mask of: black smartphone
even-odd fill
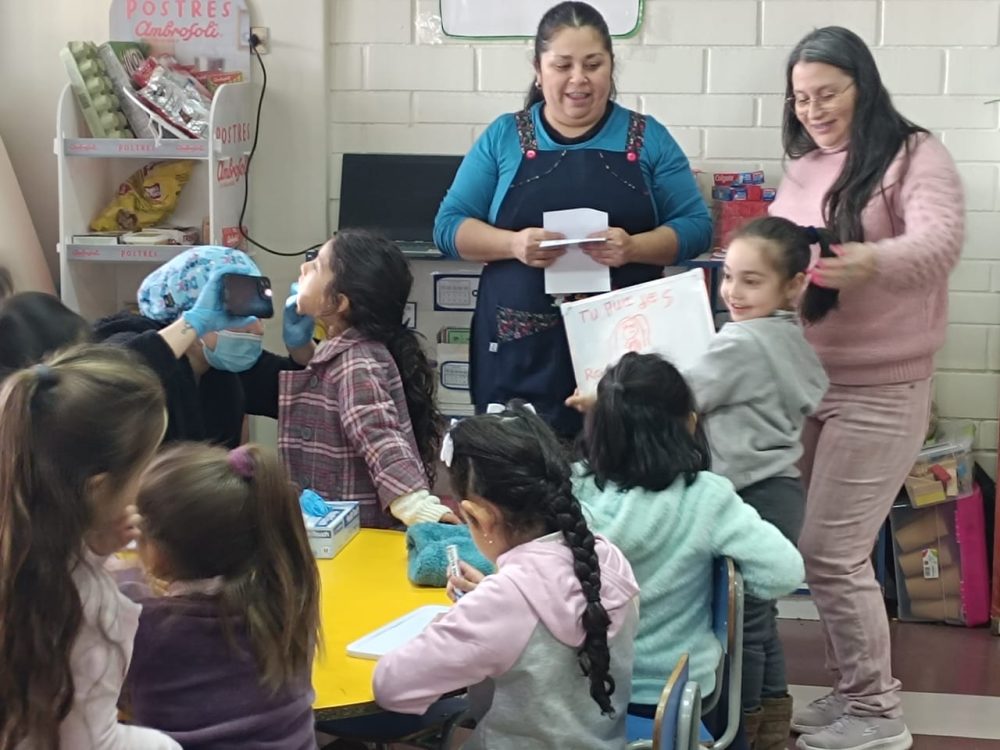
[[[223,282],[223,301],[225,311],[230,315],[243,317],[252,316],[263,319],[274,317],[271,283],[269,278],[261,276],[251,276],[239,274],[224,274],[222,278]]]

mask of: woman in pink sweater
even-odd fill
[[[888,622],[870,559],[873,542],[920,447],[928,423],[934,355],[944,341],[947,318],[947,281],[960,255],[964,228],[964,201],[959,177],[947,150],[924,129],[906,120],[894,108],[870,52],[858,35],[838,26],[810,32],[792,52],[787,67],[783,144],[789,163],[771,213],[804,225],[825,226],[841,240],[837,258],[819,260],[810,272],[812,282],[839,290],[839,308],[806,331],[830,378],[831,388],[803,431],[802,474],[808,489],[806,516],[799,544],[806,563],[807,579],[824,626],[828,667],[834,676],[833,692],[795,713],[792,727],[802,733],[797,745],[804,750],[907,750],[913,743],[900,712],[899,683],[891,674]]]

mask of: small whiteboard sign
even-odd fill
[[[462,37],[534,37],[542,16],[555,4],[554,0],[440,0],[442,29],[446,35]],[[599,11],[606,21],[612,36],[627,36],[637,32],[642,16],[642,0],[590,0],[590,4]]]
[[[433,306],[435,311],[474,311],[476,307],[476,301],[480,278],[479,274],[467,273],[440,273],[436,272],[432,274],[434,299]]]
[[[593,394],[606,369],[629,351],[660,354],[681,370],[689,369],[706,351],[715,333],[714,323],[702,270],[694,269],[687,272],[561,305],[578,389],[585,394]]]

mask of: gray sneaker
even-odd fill
[[[909,750],[913,745],[913,740],[902,718],[866,717],[844,714],[831,725],[813,734],[800,736],[795,746],[801,750]]]
[[[794,711],[790,729],[801,734],[812,734],[832,724],[844,714],[847,706],[847,699],[834,690],[826,695],[812,702],[803,708]]]

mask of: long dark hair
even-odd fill
[[[896,110],[882,81],[875,61],[864,41],[853,32],[843,27],[830,26],[813,30],[801,40],[789,56],[786,72],[786,97],[788,102],[784,113],[782,139],[786,157],[796,159],[818,148],[795,114],[793,100],[792,70],[800,62],[815,62],[836,66],[853,79],[855,90],[855,107],[850,129],[850,143],[843,168],[823,200],[824,220],[838,242],[865,241],[861,213],[879,187],[889,166],[904,147],[909,155],[911,135],[928,132],[904,117]]]
[[[603,489],[609,481],[624,490],[637,487],[651,491],[661,491],[669,487],[681,476],[688,486],[694,482],[699,472],[710,469],[711,453],[700,422],[695,423],[692,431],[691,421],[697,410],[694,395],[678,369],[658,355],[629,352],[605,372],[598,384],[597,401],[587,418],[583,448],[586,465],[597,486]]]
[[[84,537],[96,517],[90,480],[104,475],[110,498],[135,477],[154,453],[164,429],[164,395],[159,379],[121,348],[91,346],[72,349],[51,359],[48,363],[16,372],[5,381],[0,392],[0,665],[0,747],[14,747],[20,742],[48,750],[59,748],[59,725],[72,708],[75,691],[69,656],[82,622],[83,608],[72,574],[77,566],[91,564],[83,560]]]
[[[455,447],[450,471],[453,490],[457,496],[465,498],[473,494],[488,500],[501,509],[506,524],[513,535],[561,532],[574,557],[574,569],[587,601],[582,620],[586,638],[578,651],[579,664],[590,683],[590,694],[605,715],[614,715],[610,697],[615,692],[615,682],[610,673],[610,653],[608,645],[610,618],[601,601],[601,577],[594,537],[572,492],[570,466],[558,439],[541,419],[522,405],[513,403],[499,415],[481,415],[463,420],[450,430]]]
[[[247,445],[228,451],[221,447],[181,442],[156,457],[142,477],[137,502],[143,521],[143,539],[151,540],[165,556],[170,580],[194,580],[222,576],[221,606],[224,624],[242,618],[258,665],[262,685],[275,691],[308,673],[319,636],[319,583],[317,567],[308,543],[297,496],[277,455],[257,445]]]
[[[57,298],[50,294],[38,292],[21,292],[0,301],[0,382],[7,375],[14,371],[41,361],[45,356],[65,347],[86,342],[92,337],[91,328],[85,319],[69,309]]]
[[[772,265],[786,281],[793,279],[797,274],[805,272],[809,267],[812,257],[811,245],[818,244],[820,248],[820,257],[836,257],[830,246],[831,237],[827,230],[800,226],[784,218],[770,216],[756,219],[743,226],[733,234],[730,242],[736,239],[758,239],[764,241],[766,250]],[[817,322],[838,305],[840,291],[808,283],[799,303],[800,318],[809,323]]]
[[[564,28],[592,28],[600,35],[605,50],[611,58],[612,70],[612,79],[609,99],[614,100],[617,94],[614,78],[614,56],[611,37],[607,23],[601,13],[592,6],[584,2],[568,1],[559,3],[548,10],[540,20],[535,37],[533,62],[537,71],[540,67],[540,56],[546,51],[553,36]],[[527,109],[544,99],[541,89],[533,79],[527,91],[524,108]]]
[[[381,235],[362,229],[345,229],[337,232],[332,249],[333,282],[327,292],[328,299],[334,300],[342,293],[350,302],[348,323],[369,338],[385,343],[400,373],[413,432],[429,481],[433,484],[441,436],[442,418],[435,401],[435,374],[416,334],[402,323],[413,280],[408,263],[397,245]]]

